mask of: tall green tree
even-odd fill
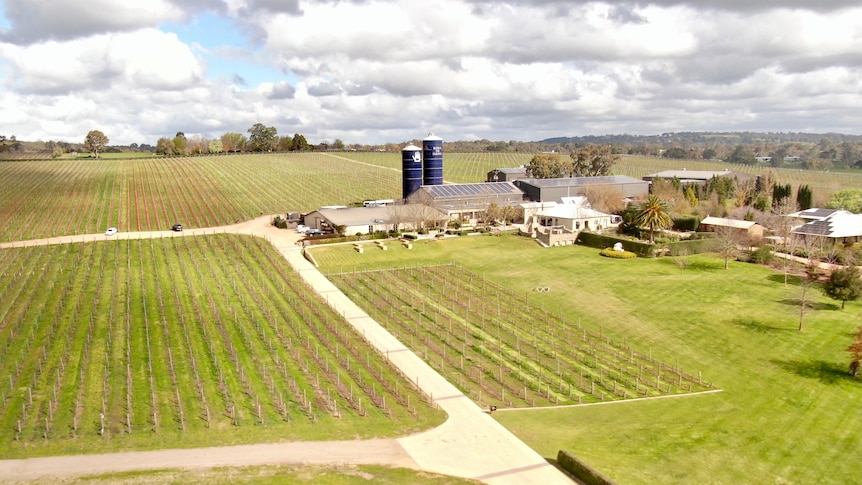
[[[174,153],[176,155],[186,155],[188,151],[188,141],[184,133],[185,132],[177,132],[173,139]]]
[[[669,204],[654,195],[649,195],[645,201],[639,206],[639,210],[633,221],[639,226],[648,226],[650,234],[650,243],[654,243],[654,230],[668,227],[673,223],[668,212]]]
[[[559,154],[555,153],[540,153],[534,155],[527,166],[527,172],[529,176],[540,179],[555,178],[559,178],[567,176],[571,170],[571,163],[562,160]]]
[[[612,149],[610,145],[587,145],[571,152],[570,156],[572,160],[572,168],[571,175],[574,177],[581,177],[604,176],[609,174],[612,167],[619,160],[619,156],[612,153]]]
[[[752,165],[756,163],[755,154],[749,145],[739,144],[733,150],[728,157],[727,161],[728,163],[737,164]]]
[[[91,130],[86,136],[84,142],[84,148],[89,152],[93,154],[95,158],[99,158],[99,153],[104,150],[109,140],[107,136],[102,132],[98,130]]]
[[[849,266],[844,268],[840,268],[832,272],[828,281],[824,284],[823,289],[824,293],[832,299],[841,301],[841,309],[844,309],[846,301],[854,301],[862,297],[862,279],[860,279],[860,272],[856,266]]]
[[[845,189],[835,192],[825,206],[826,208],[846,210],[855,213],[862,213],[862,189],[850,188],[852,189]]]
[[[277,130],[275,127],[268,127],[261,123],[257,123],[247,130],[250,135],[248,141],[253,151],[270,151],[275,149],[278,141]]]
[[[292,150],[299,151],[306,151],[311,149],[305,137],[299,133],[295,133],[293,139],[293,146]]]
[[[800,185],[797,190],[797,194],[796,198],[798,210],[805,210],[811,208],[813,205],[813,196],[811,188],[807,185]]]

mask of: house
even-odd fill
[[[622,197],[632,199],[645,196],[649,193],[649,183],[645,181],[626,176],[598,176],[591,177],[552,178],[544,179],[529,178],[516,180],[512,183],[522,190],[528,199],[537,202],[561,202],[564,197],[583,196],[592,188],[609,188],[617,190],[621,193]]]
[[[700,230],[706,232],[715,232],[728,228],[731,232],[747,238],[758,240],[764,238],[765,228],[753,221],[748,221],[715,217],[710,216],[704,219],[700,222]]]
[[[304,217],[304,223],[312,229],[323,230],[334,230],[341,227],[345,235],[366,234],[382,231],[386,232],[394,230],[409,230],[440,225],[444,225],[448,218],[446,214],[432,207],[421,204],[398,205],[348,208],[322,208],[308,214]]]
[[[487,173],[487,182],[509,182],[520,179],[527,178],[526,167],[523,166],[515,168],[498,168]]]
[[[539,211],[536,218],[539,226],[548,227],[562,227],[574,232],[585,230],[598,232],[608,228],[618,226],[621,221],[621,216],[603,213],[590,208],[588,203],[566,203],[553,206]]]
[[[862,214],[856,214],[843,210],[819,209],[809,209],[807,213],[801,211],[790,215],[806,213],[796,217],[808,218],[808,222],[795,227],[791,230],[791,237],[795,239],[808,240],[815,237],[821,243],[834,243],[847,244],[862,241]]]

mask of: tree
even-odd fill
[[[856,266],[849,266],[844,268],[840,268],[832,272],[828,281],[824,284],[823,289],[824,293],[831,298],[842,302],[841,309],[844,309],[846,301],[854,301],[862,297],[862,279],[860,279],[860,272]]]
[[[228,132],[224,134],[220,137],[225,152],[231,152],[235,153],[243,150],[247,142],[247,140],[245,136],[239,133]]]
[[[813,197],[811,189],[808,185],[800,185],[797,190],[797,194],[796,198],[798,210],[805,210],[811,208],[813,205]]]
[[[853,188],[836,191],[831,197],[825,206],[826,208],[846,210],[855,213],[862,213],[862,189],[857,189]]]
[[[277,129],[274,127],[267,127],[261,123],[257,123],[247,130],[250,135],[248,141],[253,151],[271,151],[276,147],[278,139],[277,134]]]
[[[612,166],[619,160],[619,156],[612,153],[611,145],[588,145],[571,152],[570,156],[572,159],[572,170],[571,175],[574,177],[582,177],[601,176],[608,175]]]
[[[311,149],[305,137],[301,134],[295,133],[293,139],[293,150],[298,151],[307,151]]]
[[[344,142],[340,139],[335,139],[335,140],[332,145],[332,148],[336,150],[344,150],[345,146]]]
[[[650,233],[650,243],[654,243],[654,230],[657,228],[661,229],[670,226],[672,222],[670,216],[667,212],[668,204],[654,195],[650,195],[639,207],[639,211],[635,217],[634,223],[640,226],[648,226]]]
[[[752,149],[748,145],[738,144],[728,157],[727,162],[730,163],[735,164],[754,165],[756,162],[755,155]]]
[[[615,187],[601,184],[587,184],[583,186],[583,194],[587,199],[593,209],[601,212],[615,214],[623,210],[625,206],[625,196],[622,191]]]
[[[174,145],[173,140],[166,137],[162,137],[158,139],[156,147],[156,153],[165,155],[166,156],[172,156],[174,153]]]
[[[99,152],[103,150],[109,141],[108,137],[105,134],[98,130],[92,130],[85,136],[84,147],[85,149],[93,154],[95,158],[99,158]]]
[[[714,226],[714,232],[716,235],[717,246],[718,251],[724,258],[724,269],[728,269],[730,259],[736,256],[740,246],[747,243],[747,239],[746,235],[736,228],[725,226]]]
[[[174,152],[175,155],[183,155],[187,154],[188,142],[184,133],[182,132],[177,132],[173,140]]]
[[[529,176],[540,179],[559,178],[567,176],[571,170],[571,164],[562,160],[559,154],[555,153],[541,153],[533,156],[526,168]]]

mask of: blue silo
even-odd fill
[[[422,185],[422,161],[421,156],[422,149],[414,145],[410,144],[402,149],[402,197],[405,199]]]
[[[423,141],[423,185],[443,185],[443,139],[430,133]]]

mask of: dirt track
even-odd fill
[[[6,243],[0,243],[0,248],[83,242],[111,239],[141,239],[224,233],[240,233],[264,237],[280,251],[291,265],[337,312],[341,314],[427,394],[448,414],[449,419],[437,428],[410,436],[394,439],[329,442],[296,442],[224,447],[39,458],[16,460],[0,460],[0,481],[37,480],[41,477],[57,477],[150,469],[316,463],[378,464],[413,468],[450,475],[478,479],[491,484],[572,484],[570,480],[481,409],[361,310],[305,259],[297,243],[301,235],[289,230],[280,230],[270,225],[271,215],[243,223],[215,228],[185,230],[181,233],[166,231],[70,236]]]

